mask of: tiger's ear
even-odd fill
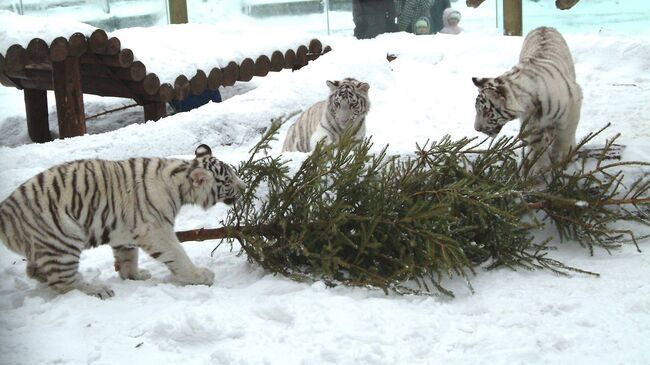
[[[472,81],[476,87],[481,88],[491,79],[487,78],[482,78],[472,77]]]
[[[357,86],[360,91],[367,93],[369,89],[369,84],[364,82],[359,82]]]
[[[196,158],[199,158],[207,156],[212,156],[212,152],[210,147],[205,144],[200,144],[195,151],[195,154]]]
[[[202,168],[196,168],[190,173],[189,177],[193,187],[197,188],[202,186],[205,184],[209,177],[209,172],[206,170]]]
[[[332,91],[338,88],[339,84],[339,82],[337,81],[333,81],[327,80],[326,83],[327,85]]]

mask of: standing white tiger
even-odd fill
[[[583,96],[576,79],[573,59],[567,44],[559,32],[553,28],[541,27],[530,31],[524,41],[520,55],[519,63],[510,70],[496,78],[472,78],[473,82],[479,89],[479,94],[476,99],[476,110],[475,129],[494,138],[508,121],[519,118],[522,124],[520,133],[527,144],[531,148],[526,165],[527,170],[539,155],[539,159],[530,172],[546,166],[552,162],[562,160],[571,148],[575,147],[575,134],[580,117],[580,113]]]
[[[208,269],[196,267],[190,260],[175,236],[174,221],[182,205],[195,204],[207,208],[221,202],[231,205],[244,185],[230,166],[213,157],[209,146],[201,145],[196,150],[196,157],[192,160],[149,158],[136,158],[120,161],[92,160],[79,160],[52,167],[25,182],[0,204],[0,239],[12,250],[27,258],[27,274],[61,293],[77,289],[87,294],[104,298],[113,296],[113,291],[107,286],[90,284],[84,281],[78,271],[80,251],[108,243],[113,249],[116,270],[122,279],[145,280],[151,276],[147,271],[138,269],[138,246],[155,259],[165,264],[181,283],[212,285],[214,276]]]
[[[369,84],[352,78],[346,78],[340,81],[327,81],[330,92],[327,100],[319,101],[301,114],[298,120],[290,127],[283,146],[283,151],[293,151],[308,152],[314,149],[317,143],[323,139],[328,144],[337,143],[347,128],[356,128],[355,139],[360,140],[364,138],[366,132],[365,119],[370,107],[368,96]]]

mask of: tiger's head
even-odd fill
[[[491,137],[496,137],[506,123],[516,118],[521,109],[517,102],[503,83],[500,78],[478,78],[474,77],[471,81],[478,87],[479,91],[475,104],[476,113],[474,129]]]
[[[194,202],[206,208],[210,207],[220,202],[230,205],[234,203],[246,186],[237,175],[234,168],[230,165],[219,160],[213,156],[210,147],[202,143],[195,151],[195,158],[192,163],[192,167],[189,173],[189,178],[191,182],[194,194]]]
[[[346,78],[339,81],[333,81],[327,80],[326,83],[330,90],[329,100],[331,108],[338,110],[349,110],[352,115],[359,116],[367,113],[369,108],[368,93],[369,87],[368,83],[359,81],[353,78]]]

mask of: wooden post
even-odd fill
[[[186,0],[168,0],[169,4],[169,8],[170,24],[181,24],[188,23],[188,18],[187,5]]]
[[[150,121],[148,120],[157,121],[166,116],[166,104],[161,102],[150,102],[144,104],[144,113],[145,121]]]
[[[68,57],[64,61],[58,62],[52,62],[52,76],[58,116],[60,138],[64,138],[84,135],[86,131],[84,109],[80,67],[80,61],[78,57]]]
[[[513,36],[522,36],[522,0],[503,0],[504,33],[504,35]]]
[[[52,140],[51,134],[49,129],[47,97],[47,91],[43,90],[29,89],[24,89],[24,95],[28,133],[30,138],[33,142],[42,143],[47,142]]]

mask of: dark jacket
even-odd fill
[[[396,31],[395,18],[395,8],[393,0],[353,0],[353,7],[352,11],[353,15],[353,20],[355,24],[354,36],[359,39],[364,39],[373,38],[381,33],[392,32]]]
[[[444,26],[443,18],[443,14],[444,10],[451,7],[450,0],[435,0],[431,8],[431,33],[435,34],[441,30]]]

